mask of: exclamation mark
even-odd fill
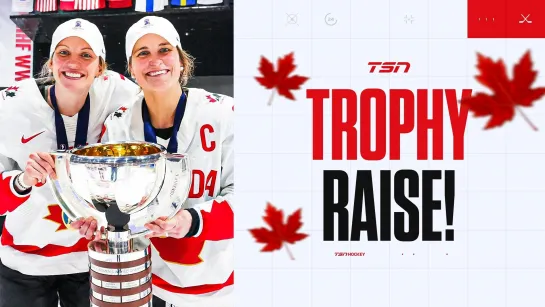
[[[453,216],[455,193],[455,172],[452,170],[446,170],[445,173],[445,186],[444,190],[445,196],[445,202],[446,222],[447,226],[453,226]],[[446,229],[445,232],[446,241],[454,241],[454,229]]]

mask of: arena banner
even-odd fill
[[[11,1],[0,1],[0,27],[2,35],[0,35],[0,72],[0,88],[8,87],[15,81],[23,80],[32,77],[33,43],[27,35],[17,27],[10,18],[10,14],[12,14],[12,5]]]

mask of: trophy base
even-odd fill
[[[89,253],[91,290],[90,297],[90,306],[95,307],[152,307],[152,289],[151,250],[150,246],[139,245],[136,239],[130,251],[125,253],[113,254],[106,241],[90,242],[88,246]]]

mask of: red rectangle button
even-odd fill
[[[506,37],[507,1],[514,1],[512,0],[468,0],[468,38],[502,38]]]
[[[507,29],[506,38],[545,38],[545,2],[542,0],[508,0],[507,7],[507,16],[506,20],[507,24]]]

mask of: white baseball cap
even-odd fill
[[[105,50],[105,46],[102,34],[96,25],[86,20],[80,18],[76,18],[65,22],[58,26],[53,34],[50,50],[50,57],[52,56],[57,46],[63,39],[74,36],[83,39],[88,43],[95,54],[101,57],[105,60],[106,53]]]
[[[126,52],[127,62],[130,58],[135,44],[140,38],[147,34],[155,34],[160,36],[167,40],[172,46],[181,48],[181,44],[179,34],[171,22],[163,17],[153,16],[146,16],[141,19],[130,27],[126,35]]]

